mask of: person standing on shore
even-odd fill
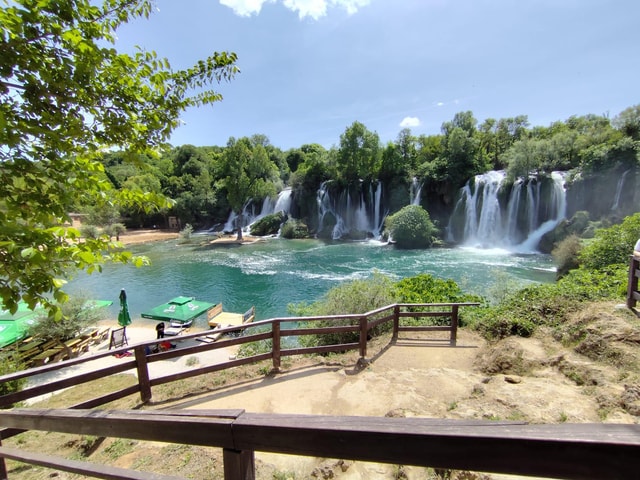
[[[157,339],[161,339],[164,338],[164,334],[165,326],[164,322],[160,322],[156,325]]]

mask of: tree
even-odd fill
[[[251,140],[245,137],[238,140],[230,138],[221,160],[221,181],[227,192],[227,199],[234,213],[238,215],[237,239],[242,241],[242,217],[244,207],[248,201],[275,195],[277,191],[275,184],[278,180],[278,170],[275,164],[270,160],[264,147],[259,144],[252,148]]]
[[[431,246],[437,234],[437,229],[431,220],[427,211],[420,206],[416,205],[409,205],[394,214],[387,217],[385,223],[391,237],[399,248],[405,248],[409,249],[418,248],[427,248]]]
[[[356,121],[341,134],[337,160],[338,174],[347,184],[356,182],[361,179],[372,179],[377,177],[378,170],[379,166],[380,146],[379,136],[375,132],[371,132],[361,123]]]
[[[63,226],[69,219],[68,213],[74,205],[110,203],[121,205],[139,204],[148,209],[166,205],[166,199],[156,194],[113,190],[103,175],[103,165],[98,160],[100,153],[115,148],[122,149],[127,157],[135,160],[141,154],[163,146],[179,122],[180,113],[190,107],[213,103],[221,99],[221,95],[206,88],[212,83],[231,79],[237,71],[234,53],[216,53],[188,69],[174,71],[167,60],[158,58],[155,52],[139,50],[133,55],[119,53],[113,46],[118,28],[134,19],[149,16],[153,5],[152,0],[105,0],[100,4],[91,0],[66,0],[35,2],[31,0],[4,0],[0,15],[3,32],[0,38],[0,239],[0,256],[4,270],[0,283],[0,297],[5,307],[14,312],[21,297],[33,308],[40,301],[61,319],[61,312],[52,300],[63,301],[68,298],[61,288],[70,269],[81,268],[91,272],[107,260],[130,261],[133,255],[116,249],[106,236],[92,241],[78,242],[79,232]]]

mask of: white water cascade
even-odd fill
[[[423,184],[418,183],[417,178],[413,177],[410,189],[410,193],[411,205],[420,205],[421,201],[421,192]]]
[[[352,233],[360,234],[365,232],[375,238],[379,238],[382,233],[382,228],[386,214],[382,212],[382,196],[383,192],[382,183],[378,181],[377,186],[370,185],[368,189],[364,189],[357,193],[351,193],[348,188],[336,195],[332,195],[328,187],[328,182],[323,182],[317,192],[316,197],[319,224],[321,229],[328,214],[336,220],[330,237],[335,240],[345,237]]]
[[[617,183],[615,195],[613,204],[610,210],[614,211],[618,209],[621,196],[623,189],[624,183],[627,176],[631,169],[627,169],[621,176]]]
[[[280,212],[288,215],[290,210],[292,191],[289,187],[280,192],[276,198],[267,197],[263,200],[261,208],[257,213],[254,204],[251,200],[245,204],[243,208],[242,219],[242,228],[245,232],[251,224],[267,215]],[[233,210],[224,226],[224,231],[232,231],[237,228],[236,221],[238,216]]]
[[[566,216],[566,199],[563,176],[555,171],[549,180],[531,177],[526,180],[519,179],[506,191],[504,183],[505,175],[504,171],[492,171],[477,176],[463,187],[448,226],[449,240],[471,246],[498,247],[523,252],[530,252],[535,250],[543,235],[551,231]]]

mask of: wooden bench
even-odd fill
[[[220,325],[225,326],[235,326],[253,322],[255,318],[255,306],[253,306],[244,313],[242,314],[223,311],[222,302],[209,312],[215,311],[215,315],[208,315],[208,323],[211,329]]]

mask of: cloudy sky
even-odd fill
[[[317,142],[328,148],[339,143],[340,134],[355,121],[363,122],[369,130],[376,131],[383,142],[394,141],[402,127],[409,127],[414,134],[438,134],[442,123],[452,119],[456,112],[471,110],[479,121],[525,114],[532,125],[546,125],[573,115],[607,114],[613,117],[627,107],[640,103],[640,39],[637,22],[640,17],[640,2],[634,0],[157,0],[158,11],[147,20],[137,20],[119,31],[119,48],[126,50],[135,44],[169,59],[173,68],[186,68],[215,51],[236,51],[241,72],[233,81],[214,87],[225,97],[222,102],[186,112],[171,141],[175,145],[226,145],[228,138],[265,134],[275,146],[286,149]]]

